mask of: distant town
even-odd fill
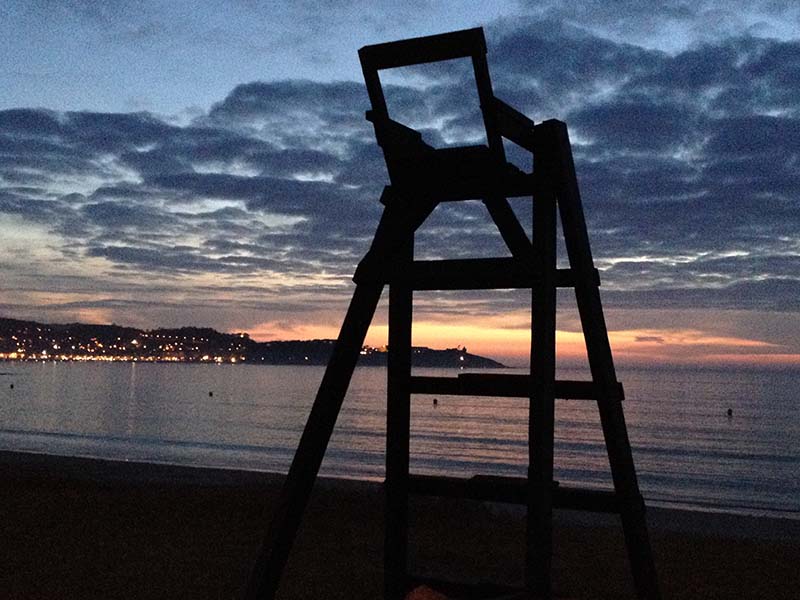
[[[326,365],[333,347],[335,340],[311,340],[256,342],[246,332],[222,333],[210,328],[185,327],[176,329],[145,330],[115,325],[101,325],[77,323],[63,324],[48,324],[4,318],[0,318],[0,360],[13,361],[85,361],[130,362],[233,363],[277,365]],[[492,359],[471,354],[463,347],[439,350],[415,346],[412,350],[412,361],[415,366],[428,367],[485,368],[504,367]],[[365,366],[381,366],[386,364],[388,349],[363,346],[358,364]]]

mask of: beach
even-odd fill
[[[0,451],[2,541],[0,548],[2,598],[14,599],[161,598],[230,599],[242,597],[254,556],[271,515],[271,508],[284,476],[276,474],[63,457]],[[664,599],[746,598],[795,599],[800,588],[800,521],[651,508],[647,514]],[[380,598],[382,593],[382,489],[376,482],[320,478],[294,548],[280,590],[279,598]],[[415,497],[411,509],[410,567],[419,575],[467,581],[520,584],[523,574],[523,519],[518,510],[502,505]],[[560,511],[556,514],[553,580],[557,596],[565,598],[633,598],[632,585],[617,517]]]

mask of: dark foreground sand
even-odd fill
[[[0,599],[232,599],[241,597],[259,540],[269,519],[270,507],[283,477],[276,475],[109,462],[0,452],[0,473],[3,482],[0,500]],[[650,509],[648,514],[664,596],[669,599],[800,599],[800,521],[750,518],[679,511]],[[380,599],[382,578],[382,498],[380,486],[368,483],[321,480],[294,550],[281,590],[281,599]],[[423,499],[413,504],[412,564],[417,573],[453,578],[518,583],[522,576],[522,522],[520,516],[498,506]],[[558,595],[571,598],[633,598],[633,594],[617,518],[575,513],[558,513],[554,578]]]

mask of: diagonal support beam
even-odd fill
[[[506,245],[513,256],[518,259],[529,263],[533,255],[532,244],[506,198],[499,196],[487,198],[484,202]]]

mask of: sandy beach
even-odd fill
[[[9,599],[176,598],[239,599],[283,476],[273,474],[180,467],[0,452],[2,541],[0,547],[0,596]],[[650,508],[648,516],[664,598],[673,599],[796,599],[800,588],[800,521]],[[280,598],[380,598],[382,589],[382,487],[375,483],[322,479],[318,484],[281,587]],[[502,506],[419,498],[412,505],[411,563],[416,574],[453,579],[517,584],[522,581],[523,525],[519,513]],[[558,596],[585,599],[633,598],[632,586],[616,517],[561,512],[557,514],[554,580]]]

